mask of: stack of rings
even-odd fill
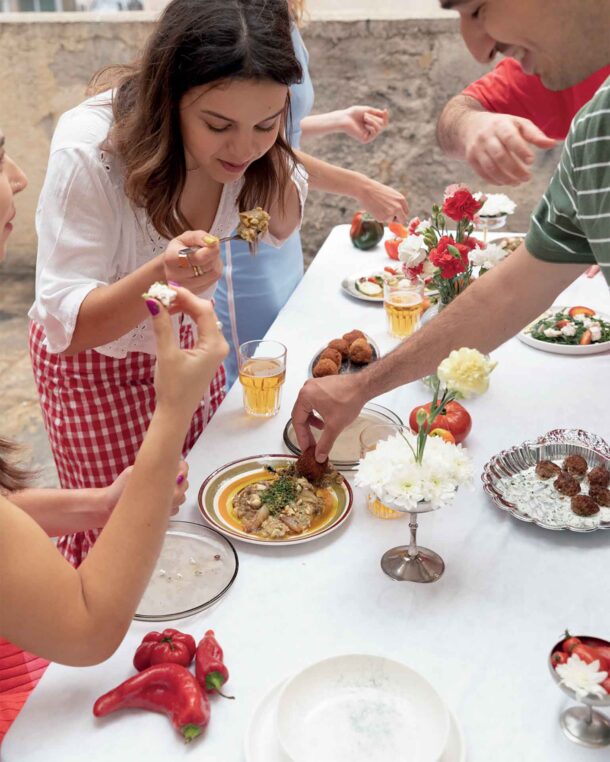
[[[190,254],[197,250],[194,246],[191,248],[187,248],[180,250],[178,254],[179,266],[182,267],[190,266],[192,270],[195,278],[196,277],[204,276],[205,272],[199,265],[194,265],[190,259]]]

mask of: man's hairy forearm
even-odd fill
[[[444,153],[451,157],[461,159],[465,159],[465,124],[473,114],[485,111],[484,107],[476,99],[462,95],[457,95],[446,104],[438,120],[436,132],[437,140]]]
[[[551,304],[555,297],[585,270],[582,266],[553,264],[534,259],[523,245],[501,264],[469,286],[457,299],[426,325],[392,352],[372,365],[360,374],[358,379],[368,399],[435,372],[438,365],[453,350],[462,347],[475,348],[486,354],[513,336]]]

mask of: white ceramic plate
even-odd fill
[[[206,520],[221,533],[235,539],[258,545],[292,545],[310,541],[327,534],[341,526],[351,512],[353,497],[351,487],[343,476],[340,482],[327,488],[331,500],[317,523],[300,534],[293,534],[277,539],[266,538],[244,531],[240,521],[234,516],[232,503],[235,493],[249,482],[255,482],[268,477],[265,473],[265,467],[270,466],[275,468],[288,465],[296,459],[296,455],[276,455],[269,454],[248,457],[226,464],[208,476],[201,486],[198,497],[199,509]]]
[[[245,762],[291,762],[290,758],[281,749],[276,732],[276,719],[278,700],[287,681],[283,680],[272,688],[260,701],[251,717],[244,740]],[[450,711],[450,725],[447,746],[437,762],[466,762],[466,752],[463,734],[454,714]]]
[[[377,296],[369,296],[361,292],[356,286],[356,281],[361,278],[379,275],[383,276],[383,269],[378,268],[369,272],[359,272],[346,277],[341,281],[341,287],[344,292],[350,296],[360,300],[379,304],[383,304],[383,292]],[[437,293],[435,289],[425,287],[425,295],[429,297]]]
[[[542,341],[533,337],[529,332],[533,326],[542,318],[555,313],[570,308],[560,305],[553,305],[550,309],[546,311],[516,335],[522,342],[536,349],[547,352],[565,355],[574,355],[579,356],[596,354],[610,351],[610,341],[601,342],[584,345],[573,345]],[[604,313],[596,312],[595,316],[607,322],[610,322],[610,316]]]
[[[277,719],[277,734],[282,750],[295,762],[385,762],[403,760],[407,749],[409,762],[437,762],[446,747],[449,733],[449,716],[446,706],[433,687],[418,673],[398,662],[377,656],[352,654],[326,659],[305,669],[287,682],[278,700]]]

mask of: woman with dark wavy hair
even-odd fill
[[[289,106],[289,87],[303,76],[291,42],[289,13],[285,0],[175,0],[166,7],[141,57],[132,66],[107,68],[94,79],[93,90],[99,93],[62,116],[53,138],[48,169],[37,212],[38,250],[35,302],[31,310],[30,352],[46,425],[62,487],[102,487],[133,462],[154,408],[155,349],[150,318],[139,295],[155,280],[178,282],[195,294],[210,296],[222,270],[219,247],[206,233],[223,238],[236,228],[239,211],[261,205],[272,217],[266,241],[278,245],[299,226],[307,183],[284,136]],[[220,370],[195,413],[182,452],[190,450],[224,395],[224,371]],[[77,566],[95,540],[95,530],[60,539],[60,549]],[[172,319],[183,349],[192,346],[192,320],[179,314]],[[181,267],[180,249],[197,247],[186,270]]]

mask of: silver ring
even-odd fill
[[[216,323],[216,325],[219,331],[222,331],[223,327],[223,323],[221,321],[217,320]]]
[[[204,275],[205,271],[200,267],[196,265],[191,265],[193,272],[195,277],[200,277]]]

